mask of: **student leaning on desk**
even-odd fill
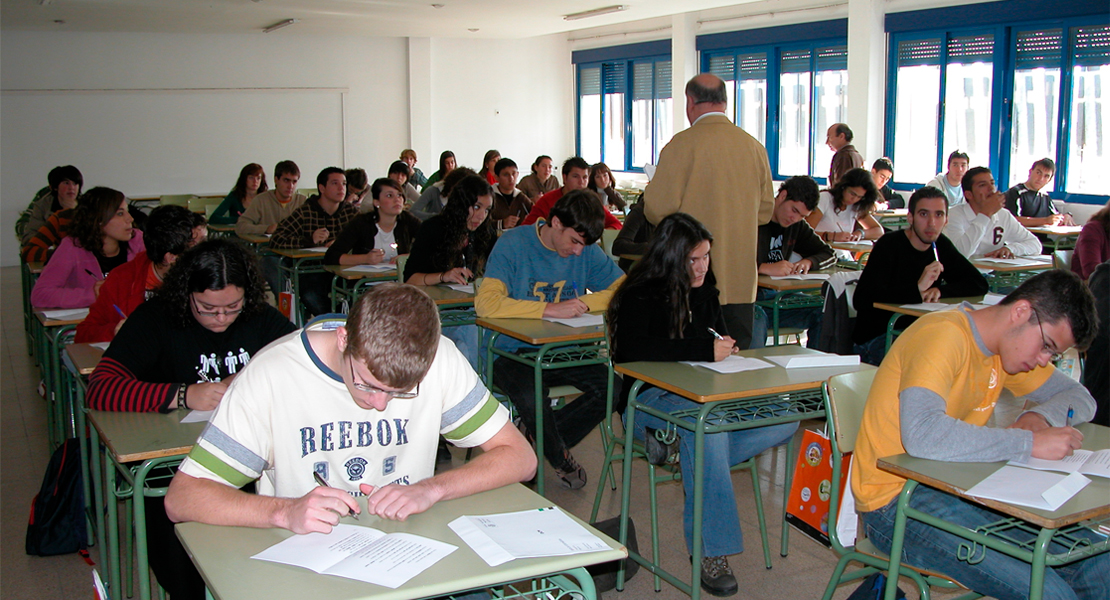
[[[373,287],[358,299],[346,320],[327,316],[272,344],[241,372],[172,482],[166,498],[167,513],[175,521],[196,521],[218,525],[286,528],[296,533],[329,532],[348,512],[362,512],[353,495],[365,495],[370,513],[397,521],[422,512],[438,502],[529,479],[536,469],[535,454],[509,420],[508,412],[492,396],[453,345],[440,335],[436,307],[429,297],[411,285],[385,284]],[[436,443],[441,434],[458,447],[480,447],[485,451],[461,467],[434,475]],[[258,495],[245,494],[235,488],[258,479]],[[327,481],[327,487],[316,485],[316,475]]]
[[[1051,270],[1029,279],[997,305],[972,311],[966,305],[956,310],[935,312],[920,318],[897,339],[878,371],[867,400],[855,452],[852,487],[868,538],[883,552],[890,552],[898,494],[906,480],[877,468],[877,459],[904,453],[920,458],[956,462],[988,462],[1034,458],[1061,459],[1081,447],[1083,435],[1070,425],[1089,421],[1095,413],[1095,402],[1080,384],[1055,370],[1050,361],[1073,346],[1085,348],[1098,327],[1093,297],[1076,275],[1062,270]],[[992,550],[979,550],[982,560],[973,563],[960,558],[967,541],[910,518],[906,524],[904,562],[916,567],[945,574],[978,593],[1004,600],[1029,597],[1030,564]],[[1106,572],[1110,572],[1110,554],[1105,553],[1045,571],[1045,599],[1107,598]],[[914,492],[909,506],[972,530],[999,520],[998,513],[922,485]],[[1007,429],[986,427],[1003,387],[1036,405]],[[1014,529],[1010,534],[1021,538],[1024,534]]]

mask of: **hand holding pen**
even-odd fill
[[[728,336],[723,336],[711,327],[706,328],[716,339],[714,343],[714,362],[720,361],[737,351],[734,339]]]

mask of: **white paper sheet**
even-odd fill
[[[89,315],[89,308],[81,308],[79,309],[69,309],[51,310],[43,311],[43,315],[48,319],[53,320],[58,320],[83,319]]]
[[[809,273],[805,274],[798,274],[783,276],[770,276],[770,279],[775,280],[827,280],[830,276],[829,274],[817,273]]]
[[[446,287],[461,292],[474,294],[475,292],[474,284],[472,282],[468,284],[447,284]]]
[[[107,350],[111,342],[98,342],[96,343],[90,343],[89,346],[95,348],[102,350]]]
[[[577,317],[571,318],[564,318],[544,317],[543,320],[554,322],[577,328],[599,326],[604,324],[604,319],[603,315],[584,314]]]
[[[180,423],[208,422],[213,414],[213,410],[208,411],[198,410],[190,410],[180,421]]]
[[[985,294],[981,303],[987,305],[996,305],[1004,299],[1005,295],[994,293]]]
[[[317,247],[305,248],[302,250],[306,252],[321,253],[327,253],[328,248],[324,246]]]
[[[1031,458],[1027,462],[1009,461],[1007,464],[1031,469],[1062,472],[1067,473],[1079,473],[1106,478],[1110,478],[1110,450],[1093,451],[1078,449],[1072,455],[1059,460],[1050,460]]]
[[[998,500],[1016,505],[1055,511],[1072,497],[1089,484],[1090,480],[1077,472],[1066,476],[1044,471],[1038,471],[1012,466],[1005,466],[1000,469],[971,488],[967,490],[967,494],[975,497]]]
[[[763,358],[788,369],[803,368],[846,366],[858,366],[861,358],[857,355],[844,355],[821,353],[816,354],[769,356]]]
[[[253,556],[255,559],[302,567],[321,573],[353,579],[395,589],[456,550],[456,546],[420,536],[403,533],[386,534],[373,528],[341,523],[328,534],[314,533],[293,536]]]
[[[712,362],[708,361],[680,361],[684,364],[702,367],[721,373],[726,374],[773,367],[773,365],[758,358],[751,358],[734,355],[730,355],[721,361]]]
[[[1042,266],[1048,264],[1048,261],[1038,259],[1030,257],[1028,258],[1011,258],[1007,259],[999,258],[978,258],[977,261],[981,262],[1014,266]]]
[[[595,535],[591,533],[556,507],[551,507],[517,512],[477,516],[463,516],[449,523],[449,527],[491,566],[496,566],[517,558],[560,556],[607,550],[609,546]]]
[[[374,273],[387,272],[396,269],[396,265],[390,264],[377,264],[375,265],[358,265],[344,268],[345,271],[354,272],[361,272]]]
[[[912,310],[932,311],[943,310],[956,307],[959,305],[933,302],[935,303],[922,303],[902,305],[902,308]]]

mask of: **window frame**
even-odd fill
[[[939,62],[940,70],[938,113],[934,132],[937,145],[935,173],[944,172],[947,166],[944,145],[944,130],[946,118],[945,97],[948,69],[948,43],[951,38],[987,33],[993,34],[991,114],[990,118],[989,167],[995,175],[996,183],[1003,192],[1007,188],[1013,170],[1024,172],[1029,166],[1012,164],[1011,149],[1014,122],[1014,85],[1018,68],[1017,43],[1019,33],[1058,28],[1063,32],[1059,58],[1060,70],[1055,148],[1056,172],[1050,197],[1068,202],[1095,204],[1105,203],[1108,196],[1088,193],[1073,193],[1068,191],[1068,164],[1070,159],[1072,79],[1075,56],[1073,28],[1110,25],[1110,20],[1104,15],[1085,15],[1033,20],[1023,19],[991,24],[973,23],[966,26],[953,26],[916,30],[899,30],[888,33],[887,76],[884,153],[895,161],[895,180],[890,183],[892,188],[902,190],[916,189],[922,183],[897,181],[899,157],[894,154],[895,149],[898,88],[898,61],[899,47],[902,42],[941,39]]]

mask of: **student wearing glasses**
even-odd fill
[[[414,286],[391,283],[372,287],[356,301],[349,316],[328,315],[270,346],[236,380],[172,482],[166,497],[166,511],[172,520],[264,528],[285,528],[299,534],[331,531],[342,515],[363,510],[353,496],[364,495],[369,513],[395,521],[429,510],[438,501],[462,497],[531,478],[537,459],[520,432],[510,423],[508,411],[496,401],[454,346],[441,336],[437,310],[431,299]],[[448,471],[435,474],[436,442],[442,436],[458,447],[484,449],[475,459]],[[235,489],[257,479],[258,495],[245,494]],[[316,475],[328,484],[317,486]]]
[[[817,206],[806,219],[816,233],[825,241],[838,242],[878,239],[883,233],[883,229],[871,214],[879,197],[879,193],[870,172],[861,168],[854,168],[845,173],[833,187],[821,192]]]
[[[291,322],[264,301],[264,282],[251,252],[230,240],[209,240],[184,253],[173,265],[155,296],[135,309],[126,320],[89,379],[87,400],[91,409],[100,410],[170,413],[177,409],[212,410],[219,405],[230,383],[265,345],[295,330]],[[160,584],[175,600],[205,598],[204,583],[173,533],[173,524],[166,518],[161,498],[147,498],[147,524],[150,564]]]

